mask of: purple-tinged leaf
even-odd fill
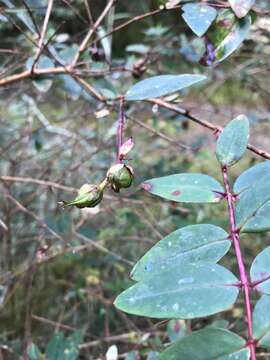
[[[229,0],[230,5],[233,10],[234,11],[238,18],[242,18],[246,16],[255,2],[255,0]]]
[[[230,32],[221,43],[217,46],[216,51],[216,58],[215,63],[218,63],[224,60],[236,50],[237,50],[242,43],[247,37],[248,36],[251,24],[251,20],[250,16],[248,16],[240,20],[233,26],[231,31]]]
[[[135,144],[132,137],[129,138],[129,139],[122,144],[119,151],[119,155],[120,157],[124,157],[131,151]]]

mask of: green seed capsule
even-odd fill
[[[69,202],[62,201],[63,206],[75,206],[79,208],[91,207],[95,207],[97,205],[102,201],[104,188],[107,184],[106,180],[99,185],[85,184],[78,190],[78,195],[73,201]]]
[[[122,188],[127,188],[131,186],[133,179],[133,169],[129,166],[122,164],[118,164],[111,166],[107,173],[107,178],[109,183],[111,184],[112,188],[115,192],[120,192],[118,191]]]

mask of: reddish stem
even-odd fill
[[[118,120],[117,137],[117,162],[121,164],[122,160],[120,154],[120,150],[121,146],[123,143],[123,137],[125,121],[124,104],[124,97],[121,97],[120,99],[119,116]]]
[[[253,338],[252,331],[252,313],[250,297],[250,286],[245,267],[241,250],[239,233],[239,229],[237,229],[235,221],[235,212],[233,203],[234,201],[234,197],[232,192],[230,186],[228,178],[228,170],[225,165],[222,169],[223,178],[226,194],[226,199],[228,207],[229,215],[230,226],[231,238],[233,242],[237,260],[242,288],[244,292],[245,302],[246,315],[248,327],[248,341],[247,343],[250,349],[251,353],[251,359],[256,360],[255,342]]]

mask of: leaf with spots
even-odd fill
[[[119,295],[115,301],[115,306],[119,309],[128,313],[132,314],[157,318],[172,318],[191,319],[211,315],[230,308],[234,303],[238,294],[237,279],[230,271],[219,265],[207,263],[187,264],[182,265],[175,263],[175,267],[161,272],[134,285]]]
[[[263,251],[258,254],[252,263],[250,272],[251,278],[252,283],[255,283],[255,288],[260,292],[270,295],[270,246],[266,247]]]
[[[179,91],[206,79],[206,76],[202,75],[192,74],[182,74],[180,75],[162,75],[158,76],[150,77],[137,83],[129,89],[126,95],[126,100],[133,101],[144,100],[164,96],[174,92]]]
[[[248,360],[250,355],[250,351],[245,345],[246,341],[237,335],[225,329],[213,328],[205,328],[205,329],[193,332],[192,334],[171,345],[159,356],[159,360],[226,360]]]
[[[221,133],[218,138],[216,148],[216,155],[218,160],[222,166],[231,166],[238,162],[245,152],[248,143],[249,133],[249,122],[247,117],[243,115],[239,115],[228,124]]]
[[[214,203],[218,202],[223,198],[222,193],[225,191],[218,181],[208,175],[196,173],[183,173],[181,174],[175,174],[158,178],[154,178],[147,181],[142,184],[143,189],[153,194],[169,200],[177,202],[198,203]]]
[[[238,18],[242,18],[246,16],[250,10],[253,5],[255,4],[255,0],[229,0],[229,3],[231,7],[237,16]]]
[[[182,16],[185,21],[195,34],[200,37],[207,31],[211,24],[213,22],[217,15],[217,13],[216,9],[212,7],[205,4],[201,4],[191,3],[189,4],[185,4],[182,8],[183,12]]]
[[[174,267],[176,263],[182,266],[201,261],[211,262],[215,263],[221,259],[229,250],[231,243],[228,239],[228,235],[222,228],[209,224],[201,224],[197,225],[190,225],[173,232],[160,241],[147,252],[137,263],[134,267],[131,273],[132,280],[140,281],[157,274],[163,270]]]

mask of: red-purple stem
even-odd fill
[[[234,196],[231,190],[228,178],[228,170],[226,166],[223,166],[222,169],[223,179],[224,183],[229,214],[230,228],[231,237],[234,247],[238,265],[240,275],[241,285],[244,292],[245,302],[245,306],[248,329],[248,345],[250,349],[251,355],[251,360],[256,360],[256,355],[255,342],[252,333],[252,313],[250,297],[250,286],[248,277],[246,271],[241,250],[239,233],[239,229],[237,229],[235,219],[234,200]]]
[[[124,97],[122,97],[120,98],[119,115],[118,121],[117,136],[117,162],[121,164],[122,160],[120,154],[120,150],[121,146],[123,143],[123,137],[125,121],[124,102]]]

